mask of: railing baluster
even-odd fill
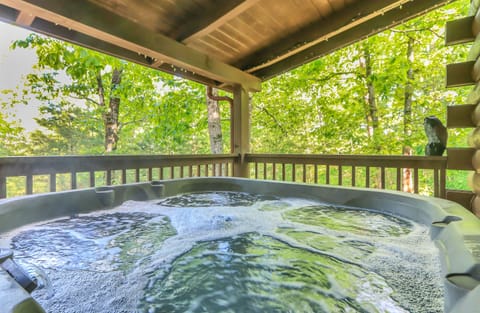
[[[193,177],[193,167],[194,166],[190,165],[188,167],[188,177]]]
[[[264,162],[263,165],[263,178],[264,180],[267,179],[267,163]]]
[[[33,193],[33,176],[30,174],[29,173],[26,177],[26,194],[29,195]]]
[[[56,173],[50,173],[49,178],[49,191],[51,192],[55,192],[56,190]]]
[[[326,165],[326,184],[329,185],[330,183],[330,165]]]
[[[343,184],[343,168],[340,164],[338,167],[338,185],[342,186]]]
[[[351,169],[352,175],[351,184],[354,188],[356,185],[356,167],[354,166],[352,166]]]
[[[434,195],[435,197],[439,197],[439,174],[437,169],[435,169],[433,170],[434,174]]]
[[[303,182],[306,183],[306,164],[303,164],[303,175],[302,179],[303,177]]]
[[[153,180],[153,169],[154,168],[150,167],[148,169],[148,179],[146,180],[151,181]]]
[[[254,169],[254,178],[257,179],[258,179],[258,164],[259,163],[255,162]]]
[[[6,198],[7,196],[7,181],[5,176],[1,176],[0,179],[0,198]]]
[[[77,181],[76,172],[72,172],[70,173],[71,175],[71,189],[77,189]]]
[[[287,179],[285,178],[286,172],[285,167],[285,163],[282,163],[282,181],[284,181]]]
[[[174,166],[170,166],[170,179],[174,179],[175,177],[175,168]]]
[[[444,198],[446,198],[446,171],[445,167],[442,167],[440,170],[440,186],[439,197]]]
[[[403,172],[401,168],[397,167],[396,170],[396,189],[397,191],[401,191],[402,190],[401,185],[402,187],[402,172]]]
[[[95,187],[95,171],[90,171],[89,174],[90,186],[91,188]],[[56,183],[56,176],[54,173],[55,177],[54,179],[55,181],[55,185]]]
[[[381,189],[385,189],[386,188],[385,183],[386,183],[385,174],[385,167],[381,167]]]
[[[223,176],[223,163],[219,163],[219,176]]]
[[[209,177],[209,168],[208,164],[206,164],[204,165],[205,169],[205,176],[208,177]]]
[[[111,185],[112,183],[112,170],[108,169],[106,172],[106,185]]]
[[[276,180],[276,163],[272,163],[272,180]]]
[[[182,164],[180,167],[180,177],[183,178],[184,178],[184,167]]]
[[[127,172],[125,168],[121,169],[121,178],[122,184],[126,184],[127,182]]]
[[[419,182],[418,184],[419,180],[418,173],[418,168],[414,168],[414,193],[418,193],[419,191]]]
[[[317,184],[318,184],[318,165],[316,164],[314,164],[314,183]]]
[[[135,182],[140,182],[140,170],[139,168],[135,168]]]
[[[165,168],[161,167],[159,169],[159,180],[164,180],[164,169]]]
[[[294,163],[292,163],[292,181],[295,182],[296,182],[296,164]]]
[[[365,183],[367,189],[368,188],[370,187],[370,168],[368,165],[366,168],[366,172],[365,181],[366,179]]]

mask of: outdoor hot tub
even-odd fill
[[[34,232],[27,230],[42,227],[68,228],[67,236],[79,236],[69,222],[80,224],[89,229],[88,223],[98,224],[96,231],[102,230],[106,218],[116,218],[121,223],[131,223],[120,215],[145,201],[148,208],[160,207],[172,216],[167,220],[174,226],[166,229],[171,233],[182,234],[177,222],[178,216],[189,224],[204,223],[201,212],[193,218],[190,210],[174,217],[192,198],[200,200],[206,216],[210,214],[208,229],[193,229],[203,236],[188,239],[192,242],[177,255],[169,250],[163,255],[176,255],[164,263],[170,263],[168,270],[156,256],[155,267],[163,266],[163,276],[152,283],[151,276],[137,284],[141,284],[140,292],[152,295],[146,297],[148,303],[162,297],[163,305],[149,304],[140,308],[142,312],[163,312],[169,310],[168,301],[178,288],[174,283],[185,275],[175,273],[175,267],[189,263],[191,276],[202,276],[203,261],[213,255],[208,242],[213,242],[224,271],[215,276],[215,282],[229,281],[230,267],[259,255],[265,263],[275,263],[268,258],[272,250],[291,249],[281,257],[284,263],[291,258],[312,258],[312,262],[305,266],[314,273],[317,267],[324,267],[322,275],[326,277],[326,289],[330,297],[352,302],[352,298],[344,299],[338,293],[351,279],[366,280],[360,285],[361,289],[370,288],[371,278],[360,277],[361,270],[357,264],[365,261],[377,240],[383,240],[388,249],[378,255],[397,254],[406,262],[412,259],[388,245],[390,240],[381,233],[375,233],[377,226],[373,213],[385,216],[389,224],[393,219],[403,225],[417,224],[425,228],[436,247],[424,257],[438,260],[432,262],[441,280],[443,298],[442,303],[445,312],[475,312],[478,308],[480,296],[480,220],[464,208],[455,203],[440,199],[387,191],[229,178],[190,178],[78,190],[13,198],[0,201],[0,249],[0,294],[0,312],[45,312],[31,294],[19,285],[31,290],[25,279],[32,278],[20,261],[17,266],[17,250],[23,247],[22,240],[30,240],[34,245],[22,249],[33,251],[37,249],[35,244],[49,248],[50,242],[45,242]],[[363,255],[340,258],[343,243],[359,245],[358,241],[338,234],[338,230],[326,229],[325,233],[333,235],[333,244],[324,246],[328,249],[323,252],[319,240],[324,237],[314,231],[318,223],[334,223],[337,216],[333,208],[343,211],[347,216],[358,211],[364,220],[373,222],[367,225],[357,225],[353,231],[361,237],[371,237],[373,244],[361,245]],[[316,258],[320,252],[322,258],[334,263],[341,259],[357,271],[345,282],[331,283],[327,266],[319,264]],[[405,281],[409,288],[419,280],[418,292],[411,292],[411,296],[426,297],[422,284],[429,285],[426,279],[415,277],[415,272],[403,272],[401,268],[414,268],[415,264],[397,264],[389,275]],[[69,269],[86,265],[88,270],[109,267],[98,255],[92,263],[81,256],[73,265],[62,261]],[[218,206],[225,199],[235,201],[231,212],[244,210],[242,214],[211,212],[204,208],[213,205]],[[288,209],[291,198],[308,210],[308,219],[315,219],[315,209],[322,217],[317,224],[299,220],[306,211]],[[58,255],[48,249],[48,254],[36,260],[34,266],[54,268]],[[113,271],[127,277],[126,272],[135,272],[135,266],[143,266],[144,259],[136,260],[129,264],[124,263]],[[277,279],[275,271],[267,270],[247,277],[248,291],[256,290],[257,276],[273,275],[271,279]],[[261,238],[261,247],[257,249],[249,247],[250,251],[230,253],[233,246],[246,242],[256,242]],[[248,200],[253,197],[261,203],[258,218],[248,218]],[[315,282],[306,289],[303,283],[288,281],[287,289],[300,293],[310,293]],[[228,284],[213,293],[220,297],[224,292],[236,295],[239,291],[230,291]],[[131,234],[123,232],[119,236],[143,238],[142,228]],[[268,220],[272,216],[286,216],[288,220],[277,222]],[[128,251],[123,259],[132,260],[131,254],[139,253],[137,248]],[[119,249],[108,246],[112,252],[105,257],[117,257]],[[309,224],[302,231],[292,230],[292,225]],[[368,296],[362,296],[352,307],[368,302]],[[86,247],[69,253],[88,254],[90,246]],[[211,229],[222,227],[222,235],[212,236]],[[125,290],[133,289],[126,278],[121,287]],[[165,223],[152,222],[149,217],[144,221],[163,228]],[[254,226],[255,219],[265,219],[263,226]],[[290,273],[276,281],[277,285],[291,277]],[[183,236],[169,246],[188,241]],[[299,238],[309,244],[303,246],[293,239]],[[349,228],[348,218],[342,221],[342,227]],[[269,301],[268,294],[254,301]],[[287,267],[282,263],[273,266],[282,270]],[[197,243],[208,249],[198,252]],[[310,273],[306,273],[302,279],[312,280]],[[66,249],[60,237],[54,240]],[[216,306],[229,305],[217,299]],[[382,283],[385,270],[386,266],[379,276]],[[147,238],[155,238],[149,229]],[[168,239],[163,238],[162,245],[167,246]],[[241,227],[246,227],[248,234],[244,235]],[[383,302],[384,310],[388,312],[388,305]],[[257,265],[244,271],[256,270]],[[147,251],[153,248],[146,243]],[[293,264],[289,270],[297,270]],[[211,288],[200,284],[200,288]],[[386,289],[391,289],[386,281]]]

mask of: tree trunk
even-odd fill
[[[405,86],[404,99],[404,146],[410,146],[410,138],[412,131],[412,109],[413,85],[412,83],[414,79],[413,68],[413,64],[414,56],[413,51],[414,39],[411,37],[409,37],[407,48],[407,61],[408,65],[407,72],[407,78]]]
[[[413,155],[413,150],[410,146],[411,142],[410,138],[412,133],[412,119],[413,85],[412,83],[414,79],[413,70],[414,53],[413,55],[414,38],[409,36],[407,46],[407,58],[408,66],[406,74],[407,78],[405,86],[404,99],[404,109],[403,132],[404,137],[403,154],[409,156]],[[412,169],[410,168],[403,169],[402,188],[403,191],[413,193],[413,182],[411,173]]]
[[[109,106],[105,113],[104,119],[105,131],[105,152],[108,153],[116,150],[118,141],[119,121],[119,116],[120,98],[115,96],[115,90],[121,82],[122,74],[122,70],[114,69],[112,74],[111,85],[111,92],[109,102]]]
[[[221,119],[219,106],[218,101],[210,99],[208,96],[208,90],[207,93],[207,99],[208,121],[208,126],[210,142],[211,154],[223,154],[223,141],[221,125]],[[218,96],[218,90],[212,87],[212,93],[213,97]]]
[[[372,62],[371,57],[371,53],[367,42],[363,47],[363,53],[365,73],[365,77],[366,87],[367,91],[365,97],[365,107],[367,123],[367,127],[368,135],[373,144],[374,150],[377,155],[381,152],[381,146],[379,138],[379,125],[378,110],[376,100],[375,88],[373,78]],[[383,188],[382,183],[381,172],[377,170],[374,187],[379,188]]]
[[[376,153],[380,153],[381,149],[378,138],[379,124],[378,112],[375,93],[375,88],[373,82],[373,73],[372,66],[371,55],[368,44],[364,44],[364,58],[365,76],[367,91],[365,98],[366,104],[366,115],[368,127],[368,133],[369,137],[373,140],[374,148]]]

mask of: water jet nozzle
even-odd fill
[[[27,292],[31,293],[37,286],[36,280],[30,277],[21,266],[18,265],[13,259],[13,251],[10,249],[0,248],[0,267],[4,269],[12,278],[14,278],[17,283],[24,288]]]

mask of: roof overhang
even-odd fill
[[[278,75],[329,53],[445,4],[453,0],[313,0],[306,1],[276,0],[224,0],[220,2],[213,0],[177,0],[173,5],[171,1],[88,0],[65,1],[61,0],[0,0],[0,20],[15,24],[28,29],[183,77],[208,85],[229,90],[235,85],[241,85],[248,91],[259,91],[262,81]],[[206,12],[197,12],[202,7]]]

